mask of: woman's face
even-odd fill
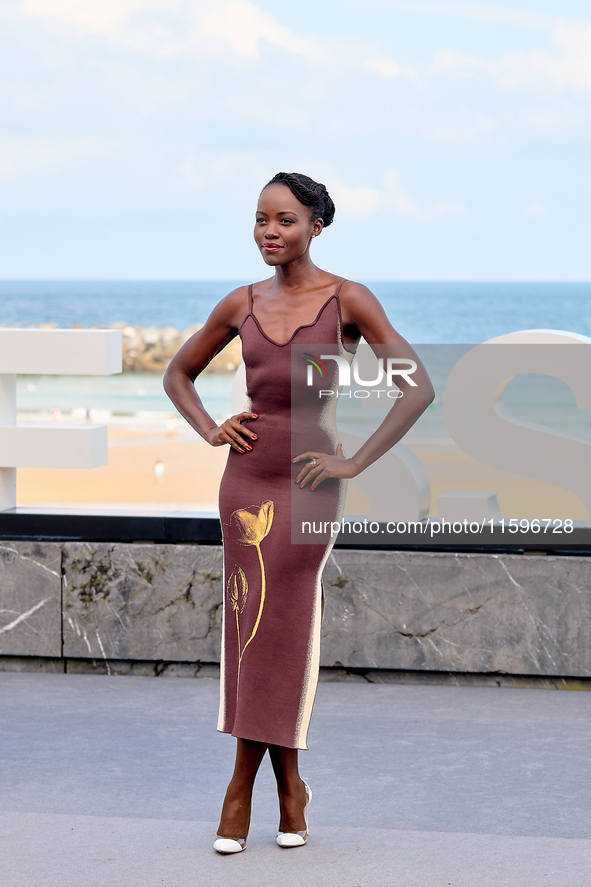
[[[301,203],[286,185],[274,184],[265,188],[259,198],[255,220],[254,237],[266,264],[274,266],[283,264],[301,257],[307,252],[311,239],[322,231],[322,223],[320,219],[312,220],[310,208]]]

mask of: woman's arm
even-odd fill
[[[163,383],[166,393],[180,413],[203,438],[214,447],[229,444],[240,453],[252,448],[248,441],[256,439],[256,435],[241,424],[244,420],[258,418],[254,413],[245,411],[227,420],[219,427],[206,411],[194,385],[194,381],[216,355],[236,336],[247,311],[247,287],[241,287],[232,292],[215,307],[204,326],[191,337],[180,349],[170,363],[164,376]]]
[[[297,457],[293,461],[316,459],[316,466],[312,469],[306,463],[296,480],[301,486],[311,482],[311,490],[328,477],[353,478],[395,445],[412,426],[434,398],[434,391],[427,373],[417,354],[409,344],[392,326],[381,304],[369,289],[361,284],[347,282],[342,287],[340,297],[344,331],[355,339],[362,336],[371,347],[378,358],[383,358],[384,364],[388,358],[412,360],[418,365],[411,377],[417,386],[411,385],[405,376],[400,376],[396,383],[403,393],[394,403],[383,422],[351,458],[308,452]]]

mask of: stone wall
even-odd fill
[[[324,620],[322,664],[356,667],[468,672],[504,672],[509,674],[591,676],[591,558],[571,556],[537,556],[494,554],[419,553],[340,550],[330,560],[324,575],[327,598]]]
[[[325,601],[321,665],[346,668],[583,677],[591,677],[591,557],[352,550],[334,550],[324,573]],[[222,593],[222,560],[219,546],[150,544],[0,542],[0,657],[39,657],[87,660],[202,663],[219,661]]]
[[[64,657],[214,662],[219,660],[222,590],[222,554],[218,546],[87,543],[67,543],[63,549],[63,653]]]
[[[58,657],[62,655],[61,633],[62,627],[61,600],[61,575],[62,545],[58,543],[18,542],[1,542],[0,547],[0,654],[27,656]]]

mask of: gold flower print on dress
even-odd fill
[[[241,567],[237,567],[232,573],[227,584],[232,609],[235,613],[238,641],[238,660],[237,693],[239,685],[242,659],[247,648],[256,635],[260,622],[264,606],[266,591],[266,578],[263,558],[260,545],[271,529],[274,512],[274,503],[270,500],[266,500],[254,515],[250,509],[239,509],[233,512],[230,518],[230,525],[235,522],[238,528],[240,536],[239,540],[242,544],[254,546],[257,551],[261,572],[261,591],[258,614],[251,634],[242,648],[240,637],[240,616],[244,609],[248,592],[248,582],[245,574]]]
[[[248,591],[248,583],[244,571],[239,567],[232,572],[228,584],[230,591],[230,596],[233,610],[242,613],[245,605]]]
[[[240,543],[258,546],[270,531],[273,519],[274,509],[274,503],[268,499],[261,506],[257,514],[252,514],[250,510],[246,509],[239,509],[233,512],[230,518],[230,525],[235,520],[238,525],[241,534]]]

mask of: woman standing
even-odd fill
[[[335,526],[342,514],[347,478],[353,478],[392,447],[409,429],[433,398],[433,389],[415,352],[391,325],[376,297],[366,287],[317,268],[310,258],[310,244],[333,219],[334,205],[324,186],[301,174],[278,173],[260,193],[253,236],[265,263],[273,268],[274,276],[253,285],[237,288],[218,304],[203,327],[181,349],[168,367],[164,383],[167,394],[190,424],[212,446],[230,445],[228,461],[220,489],[220,513],[224,544],[224,620],[222,640],[219,730],[237,736],[236,766],[225,796],[215,849],[222,854],[243,851],[249,827],[252,790],[259,766],[268,749],[277,782],[280,812],[277,843],[284,848],[304,845],[308,835],[307,810],[312,791],[298,773],[298,748],[304,748],[317,684],[322,603],[321,574],[336,535],[330,530],[312,543],[292,535],[292,529],[311,519]],[[399,386],[403,394],[378,429],[351,458],[345,458],[337,440],[334,416],[338,361],[354,351],[362,335],[377,355],[416,360],[415,386],[402,377]],[[238,334],[242,340],[249,402],[246,409],[217,426],[205,410],[192,383],[218,352]],[[322,362],[321,381],[315,381],[307,366],[316,366],[319,352],[336,357]],[[320,396],[319,388],[333,394]]]

